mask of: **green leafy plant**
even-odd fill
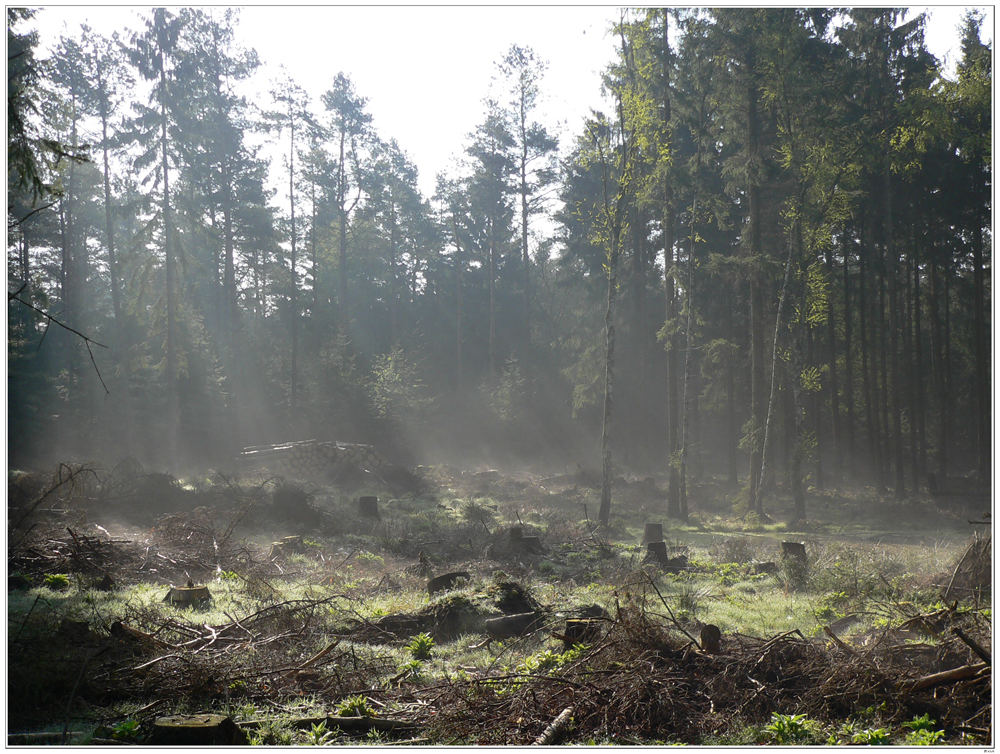
[[[217,573],[217,578],[221,581],[236,581],[240,579],[240,575],[235,572],[226,570],[228,571],[221,571]]]
[[[70,584],[70,580],[68,576],[64,574],[48,574],[44,577],[43,585],[48,588],[55,591],[63,591],[69,588]]]
[[[326,724],[325,720],[317,724],[312,724],[309,732],[307,735],[307,744],[315,746],[323,746],[329,743],[333,738],[333,732],[328,730]]]
[[[929,746],[939,744],[945,737],[945,730],[935,730],[937,723],[926,713],[907,722],[903,723],[903,727],[910,729],[904,740],[904,745],[919,746]]]
[[[852,744],[865,745],[889,745],[891,738],[891,731],[887,728],[869,728],[853,733],[850,739]]]
[[[293,744],[295,736],[294,732],[287,724],[275,721],[268,721],[261,725],[256,732],[248,735],[248,744],[251,746],[289,746]]]
[[[139,721],[132,719],[126,719],[115,724],[112,729],[111,737],[115,740],[131,741],[137,738],[140,732],[140,725]]]
[[[417,659],[413,659],[399,666],[397,676],[399,680],[406,678],[416,681],[421,680],[423,676],[423,661]]]
[[[337,715],[341,717],[374,717],[376,714],[367,697],[363,695],[355,695],[347,697],[340,702],[336,709]]]
[[[806,714],[797,714],[787,715],[779,713],[772,713],[771,722],[763,728],[764,734],[769,740],[778,745],[784,745],[809,742],[813,737],[815,723],[807,718]]]
[[[434,640],[428,633],[422,633],[415,636],[407,646],[407,649],[415,660],[426,660],[431,658],[434,645]]]

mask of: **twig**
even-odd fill
[[[32,613],[35,607],[41,598],[39,593],[34,601],[22,621],[17,633],[11,643],[12,645],[17,643],[17,641],[21,634],[25,626],[28,619]]]
[[[341,639],[337,638],[329,644],[326,647],[304,662],[297,668],[300,670],[305,669],[316,663],[328,654],[339,645]]]
[[[105,390],[106,394],[110,394],[98,368],[90,346],[93,344],[103,348],[109,347],[94,340],[88,336],[62,322],[52,315],[31,303],[23,299],[17,294],[19,293],[9,294],[9,300],[17,301],[44,316],[51,322],[65,329],[81,338],[84,341],[98,377]]]
[[[71,708],[84,673],[89,663],[100,654],[108,650],[110,647],[104,646],[91,653],[84,659],[71,691],[66,707],[63,731],[62,732],[62,744],[65,745],[68,740],[68,733]]]
[[[533,745],[540,746],[545,746],[552,745],[561,736],[572,717],[574,711],[574,707],[566,707],[559,714],[535,740]]]
[[[674,615],[671,609],[660,591],[648,573],[643,570],[643,574],[656,592],[667,611],[668,611],[670,618],[676,627],[696,645],[700,647],[700,642],[691,635],[679,622]]]

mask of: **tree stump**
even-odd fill
[[[486,620],[484,624],[485,633],[492,639],[499,640],[520,636],[539,626],[541,615],[533,612],[502,616]]]
[[[164,598],[163,602],[179,606],[186,607],[200,605],[211,600],[211,595],[207,586],[201,585],[197,586],[189,582],[188,586],[180,587],[172,587]]]
[[[716,625],[710,624],[705,624],[701,630],[700,637],[701,649],[705,652],[711,654],[715,654],[720,651],[721,639],[721,631]]]
[[[427,586],[428,594],[432,595],[439,591],[443,591],[453,588],[458,581],[471,578],[469,572],[463,571],[458,572],[452,572],[440,575],[429,580]]]
[[[243,733],[228,716],[216,714],[203,714],[199,715],[176,715],[157,718],[155,722],[151,742],[155,745],[182,746],[214,745],[229,746],[246,744],[246,739]]]
[[[774,574],[778,572],[778,567],[776,563],[772,561],[768,561],[764,562],[753,562],[751,565],[751,575],[770,574]]]
[[[664,541],[660,540],[658,541],[651,541],[646,543],[646,555],[644,559],[645,562],[653,562],[662,563],[668,560],[667,547]]]
[[[358,512],[362,517],[369,518],[380,519],[378,508],[378,496],[360,496],[358,499]]]
[[[604,623],[601,619],[585,618],[578,619],[567,619],[564,633],[562,639],[567,648],[577,644],[587,643],[596,640],[600,638]]]
[[[646,522],[644,529],[644,533],[642,539],[641,544],[645,545],[651,542],[663,542],[663,530],[662,523],[650,523]]]
[[[786,542],[781,542],[782,550],[782,555],[783,559],[789,559],[797,561],[804,565],[807,560],[807,556],[804,544],[797,542]]]
[[[518,546],[517,549],[524,553],[535,554],[544,552],[540,537],[533,535],[531,536],[522,536],[518,542]]]
[[[272,542],[270,551],[268,557],[269,560],[279,556],[285,557],[290,554],[296,554],[304,552],[303,537],[296,535],[285,537],[278,541]]]

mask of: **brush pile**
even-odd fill
[[[482,678],[453,684],[437,695],[430,737],[440,740],[471,740],[484,745],[530,744],[567,708],[572,708],[571,722],[564,727],[564,742],[605,738],[620,743],[644,744],[652,740],[699,742],[740,725],[765,723],[772,712],[803,714],[818,720],[838,720],[867,707],[881,707],[885,720],[901,721],[927,713],[950,733],[990,734],[991,667],[951,631],[928,653],[926,645],[891,649],[878,642],[863,652],[835,639],[807,639],[797,631],[765,639],[738,635],[724,636],[719,654],[704,654],[693,641],[667,625],[644,606],[634,603],[621,609],[610,633],[571,664],[549,674]],[[951,612],[947,624],[989,645],[989,626],[975,613]]]

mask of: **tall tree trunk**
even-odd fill
[[[489,225],[488,270],[488,278],[489,282],[488,289],[489,300],[488,325],[489,332],[488,337],[488,356],[490,377],[494,378],[497,373],[496,360],[496,316],[495,293],[495,273],[496,235],[495,230],[496,218],[490,218]]]
[[[840,406],[840,394],[837,363],[836,309],[831,298],[827,303],[827,339],[828,357],[827,361],[830,378],[829,387],[831,415],[831,422],[833,434],[833,466],[835,479],[842,471],[842,459],[843,455],[842,440],[842,424]],[[827,278],[831,285],[835,282],[835,273],[832,250],[827,248],[825,254],[825,261]],[[817,432],[819,429],[819,422],[817,422]]]
[[[161,95],[160,109],[161,141],[161,166],[163,185],[161,208],[164,242],[166,301],[166,363],[167,420],[168,424],[167,439],[170,459],[176,461],[179,439],[180,387],[177,378],[176,289],[176,263],[173,246],[173,238],[170,215],[169,186],[168,141],[167,127],[168,121],[166,105],[167,91],[166,75],[162,55],[160,55],[159,72]]]
[[[989,378],[989,348],[986,338],[986,328],[985,324],[986,302],[984,277],[983,230],[981,223],[977,222],[973,234],[973,299],[975,383],[977,426],[977,471],[979,482],[985,485],[990,482],[991,444],[990,436],[991,418],[990,385]]]
[[[885,251],[888,264],[887,270],[889,303],[889,351],[891,387],[888,391],[891,397],[893,452],[893,463],[895,474],[895,499],[901,499],[905,496],[904,455],[901,416],[902,411],[901,404],[904,393],[899,367],[899,341],[900,319],[897,270],[898,260],[895,245],[895,230],[893,220],[892,186],[889,172],[887,168],[883,173],[886,209],[885,218]]]
[[[615,311],[617,282],[618,234],[614,230],[611,235],[608,263],[608,278],[607,301],[605,320],[606,347],[605,352],[605,384],[601,444],[602,466],[602,481],[601,498],[598,518],[601,525],[608,526],[610,518],[613,466],[611,441],[614,397],[615,355]]]
[[[761,204],[759,180],[755,166],[759,158],[759,121],[756,83],[752,82],[747,87],[747,154],[750,171],[748,191],[749,207],[749,255],[751,259],[750,284],[751,390],[751,411],[750,494],[749,507],[762,516],[764,512],[763,502],[760,495],[765,448],[765,404],[764,308],[763,285],[760,256],[763,252],[761,225]]]
[[[664,256],[665,318],[668,333],[665,345],[666,355],[666,402],[668,487],[667,514],[672,517],[680,517],[680,499],[679,472],[675,455],[678,449],[679,428],[677,344],[674,332],[674,324],[677,314],[677,294],[675,282],[675,232],[674,187],[670,177],[666,176],[664,182],[664,197],[662,227]],[[664,8],[662,34],[660,38],[663,82],[662,92],[663,122],[669,135],[672,116],[672,107],[670,87],[671,73],[670,64],[669,27],[668,10]]]
[[[457,393],[461,396],[463,389],[463,360],[462,343],[463,335],[462,331],[463,323],[463,274],[464,262],[462,249],[457,224],[453,216],[452,220],[454,237],[456,249],[455,264],[456,304],[455,323],[455,345],[456,351],[455,379]]]
[[[854,415],[855,405],[854,386],[855,382],[853,340],[852,335],[852,312],[850,276],[850,240],[845,227],[843,245],[843,309],[845,336],[844,344],[845,362],[845,385],[847,458],[852,467],[855,461],[855,419]]]
[[[338,326],[341,336],[346,339],[350,333],[349,321],[351,316],[348,301],[347,270],[347,228],[346,183],[345,148],[346,134],[342,131],[340,136],[339,151],[338,184],[337,188],[338,198],[338,219],[339,223],[338,234],[339,263],[338,294],[338,301],[340,314]]]
[[[291,340],[290,369],[290,406],[294,417],[298,404],[298,322],[299,318],[297,288],[298,288],[297,275],[298,258],[297,251],[297,233],[295,209],[295,191],[294,168],[295,146],[295,121],[290,107],[289,186],[290,222],[290,291],[289,300],[290,316],[289,323]]]
[[[917,456],[914,477],[914,489],[918,490],[921,485],[920,472],[928,468],[926,433],[926,399],[924,389],[923,335],[921,329],[922,318],[920,260],[920,243],[918,239],[914,246],[913,275],[913,314],[915,367],[913,372],[916,391],[915,402],[915,422],[917,434]]]
[[[519,120],[521,151],[519,162],[521,231],[521,254],[523,270],[522,310],[523,324],[523,347],[524,353],[522,361],[524,368],[530,367],[527,352],[530,342],[530,329],[531,325],[530,306],[530,259],[528,247],[528,219],[529,215],[528,200],[527,166],[528,160],[527,111],[523,89],[519,101]]]

